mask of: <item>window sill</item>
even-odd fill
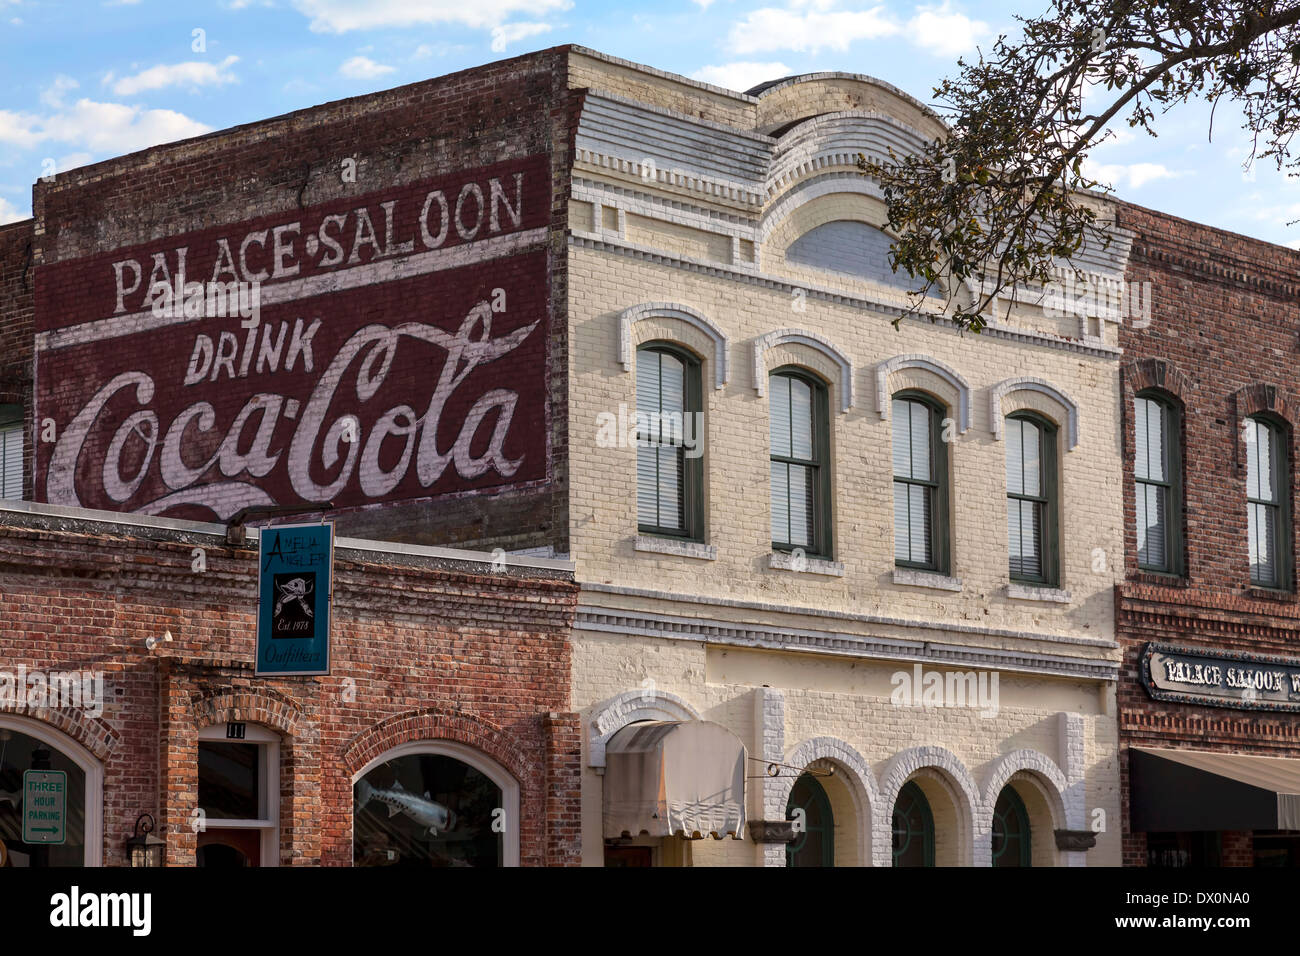
[[[769,567],[773,569],[793,571],[799,573],[808,573],[838,577],[844,577],[844,566],[840,563],[823,559],[809,557],[802,555],[796,556],[793,552],[773,551],[770,556]]]
[[[1019,600],[1060,603],[1071,603],[1071,597],[1068,591],[1056,587],[1027,585],[1013,582],[1007,585],[1006,594],[1009,599]]]
[[[699,542],[637,534],[634,543],[634,549],[639,552],[655,553],[695,559],[712,561],[717,559],[717,547]]]
[[[1142,569],[1129,570],[1127,578],[1130,583],[1139,583],[1165,587],[1188,588],[1191,584],[1189,577],[1182,574]]]
[[[1295,592],[1282,589],[1272,589],[1253,585],[1247,587],[1244,592],[1245,597],[1253,599],[1277,602],[1294,603],[1300,600]]]
[[[936,589],[957,592],[963,589],[962,580],[934,572],[917,569],[895,567],[893,581],[898,585]]]

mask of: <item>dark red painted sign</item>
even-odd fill
[[[143,246],[41,268],[36,271],[36,497],[50,503],[211,520],[257,504],[333,504],[340,508],[513,486],[547,477],[547,395],[549,166],[541,158],[465,172],[272,217],[169,238]]]

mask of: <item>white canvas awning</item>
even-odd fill
[[[692,838],[732,836],[742,840],[744,823],[746,750],[738,736],[717,723],[699,720],[673,722],[645,722],[628,725],[613,736],[607,745],[604,787],[604,837],[680,835]]]

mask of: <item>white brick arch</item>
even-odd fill
[[[1066,828],[1068,816],[1066,806],[1068,783],[1066,776],[1052,759],[1040,752],[1029,749],[1020,749],[1000,757],[990,768],[987,774],[981,803],[975,821],[977,836],[987,835],[987,841],[977,838],[977,849],[982,848],[986,854],[983,859],[977,859],[977,865],[990,865],[993,815],[998,798],[1005,786],[1018,774],[1028,774],[1032,777],[1051,814],[1051,829]],[[1036,838],[1041,839],[1044,835],[1040,832]]]
[[[715,389],[722,389],[728,379],[729,344],[727,336],[702,313],[690,306],[671,302],[647,302],[623,310],[618,317],[618,338],[619,360],[626,372],[632,371],[634,364],[635,346],[632,325],[640,320],[669,318],[681,321],[703,334],[712,343],[714,354],[712,358]]]
[[[872,824],[879,801],[879,790],[875,777],[868,764],[855,749],[844,741],[831,737],[818,737],[803,741],[786,756],[785,763],[791,766],[805,769],[818,762],[830,763],[841,778],[845,780],[854,805],[856,820],[857,860],[872,861]],[[764,814],[769,819],[784,819],[791,792],[799,774],[776,777],[770,789],[765,792]]]
[[[682,721],[699,719],[699,712],[679,696],[657,689],[650,690],[639,689],[627,691],[605,701],[594,708],[589,724],[589,741],[588,766],[602,768],[606,766],[606,745],[613,735],[627,725],[642,721]]]
[[[1073,450],[1079,440],[1079,416],[1078,405],[1066,393],[1043,379],[1031,377],[1019,377],[1005,380],[994,386],[990,391],[991,430],[996,440],[1002,440],[1004,429],[1004,418],[1002,412],[1002,403],[1006,396],[1017,391],[1030,391],[1043,394],[1059,405],[1065,414],[1067,429],[1066,451]]]
[[[757,395],[764,395],[767,381],[766,352],[781,345],[798,345],[806,347],[822,355],[838,368],[840,375],[841,411],[846,412],[853,406],[853,368],[851,360],[825,337],[807,330],[788,328],[767,333],[754,340],[753,369],[753,383]]]
[[[921,746],[902,751],[890,759],[882,775],[873,835],[874,866],[892,866],[892,814],[899,793],[905,783],[922,772],[929,770],[943,783],[953,803],[957,818],[958,865],[973,865],[977,860],[975,818],[982,801],[980,793],[969,771],[955,754],[941,746]],[[983,858],[988,859],[987,849]]]
[[[959,430],[962,434],[969,429],[972,421],[971,400],[971,388],[965,379],[951,367],[938,360],[924,354],[905,354],[893,357],[879,364],[876,370],[877,410],[882,420],[889,417],[890,408],[888,380],[891,375],[904,369],[922,369],[934,375],[948,384],[958,395],[958,408]]]

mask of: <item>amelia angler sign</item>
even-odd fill
[[[1260,655],[1220,653],[1152,643],[1147,645],[1142,655],[1141,677],[1144,685],[1151,698],[1176,702],[1246,709],[1300,711],[1300,661]]]
[[[544,157],[485,167],[82,259],[42,265],[36,275],[36,498],[50,503],[205,520],[225,520],[244,506],[335,503],[338,508],[509,488],[547,478],[547,397],[549,168]]]
[[[259,594],[256,675],[323,675],[329,673],[333,544],[333,524],[283,525],[262,529],[259,534]]]

